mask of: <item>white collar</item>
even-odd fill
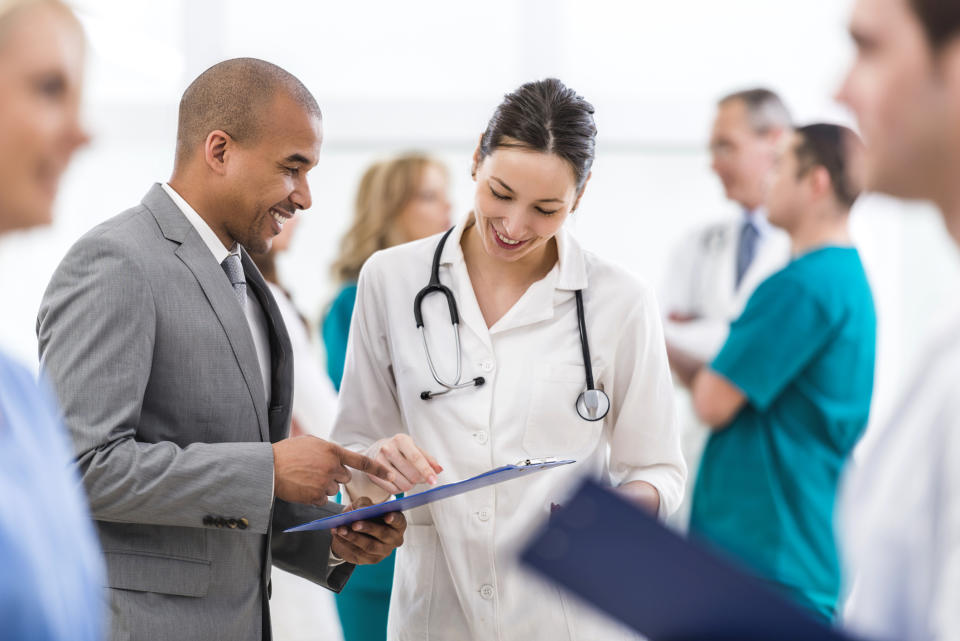
[[[235,243],[232,249],[228,250],[208,224],[167,182],[160,185],[196,230],[204,243],[210,250],[218,264],[223,262],[230,254],[239,254],[239,244]]]
[[[760,236],[765,236],[772,230],[773,226],[769,221],[766,209],[763,206],[753,210],[744,210],[743,217],[744,222],[751,222]]]
[[[568,233],[564,225],[556,235],[558,254],[558,262],[556,266],[558,273],[556,284],[556,289],[571,290],[585,289],[587,285],[587,274],[583,251],[580,245],[572,235]],[[474,215],[471,210],[456,226],[445,244],[441,257],[440,263],[446,265],[464,262],[464,258],[461,243],[462,234],[469,225],[474,223]]]

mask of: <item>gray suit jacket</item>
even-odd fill
[[[94,228],[75,244],[58,267],[46,291],[38,317],[41,366],[53,384],[72,435],[78,463],[107,562],[115,639],[268,639],[270,635],[268,600],[271,563],[339,592],[354,566],[347,564],[328,569],[329,533],[281,534],[283,528],[341,510],[336,504],[326,510],[274,500],[272,442],[287,437],[291,414],[293,369],[290,342],[279,311],[260,273],[244,252],[243,261],[250,295],[256,295],[268,319],[272,364],[272,399],[268,408],[250,329],[226,275],[191,224],[158,184],[153,187],[139,205]]]

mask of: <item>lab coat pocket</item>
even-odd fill
[[[397,552],[391,601],[388,622],[388,641],[426,641],[429,637],[428,625],[432,602],[434,573],[439,550],[438,536],[434,525],[411,525],[407,526],[404,536],[404,542]]]
[[[529,408],[522,444],[524,450],[530,457],[567,456],[573,457],[593,451],[601,437],[604,421],[587,421],[580,417],[576,409],[576,403],[579,396],[586,388],[585,371],[582,364],[543,364],[536,368],[532,384]],[[602,388],[602,370],[594,363],[594,375],[598,387]]]

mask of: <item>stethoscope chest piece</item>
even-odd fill
[[[602,390],[594,389],[587,389],[578,396],[576,403],[576,409],[580,417],[590,422],[599,421],[605,418],[610,408],[610,401],[608,396]]]

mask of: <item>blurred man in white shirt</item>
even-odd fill
[[[932,342],[916,376],[903,387],[904,393],[888,424],[880,426],[872,447],[849,476],[841,512],[845,559],[856,586],[845,618],[848,626],[867,637],[913,641],[960,639],[960,448],[960,394],[956,393],[960,372],[960,318]],[[949,235],[960,245],[960,2],[942,0],[856,0],[850,28],[858,54],[838,96],[855,111],[868,150],[865,165],[869,189],[904,198],[932,200],[940,209]]]

